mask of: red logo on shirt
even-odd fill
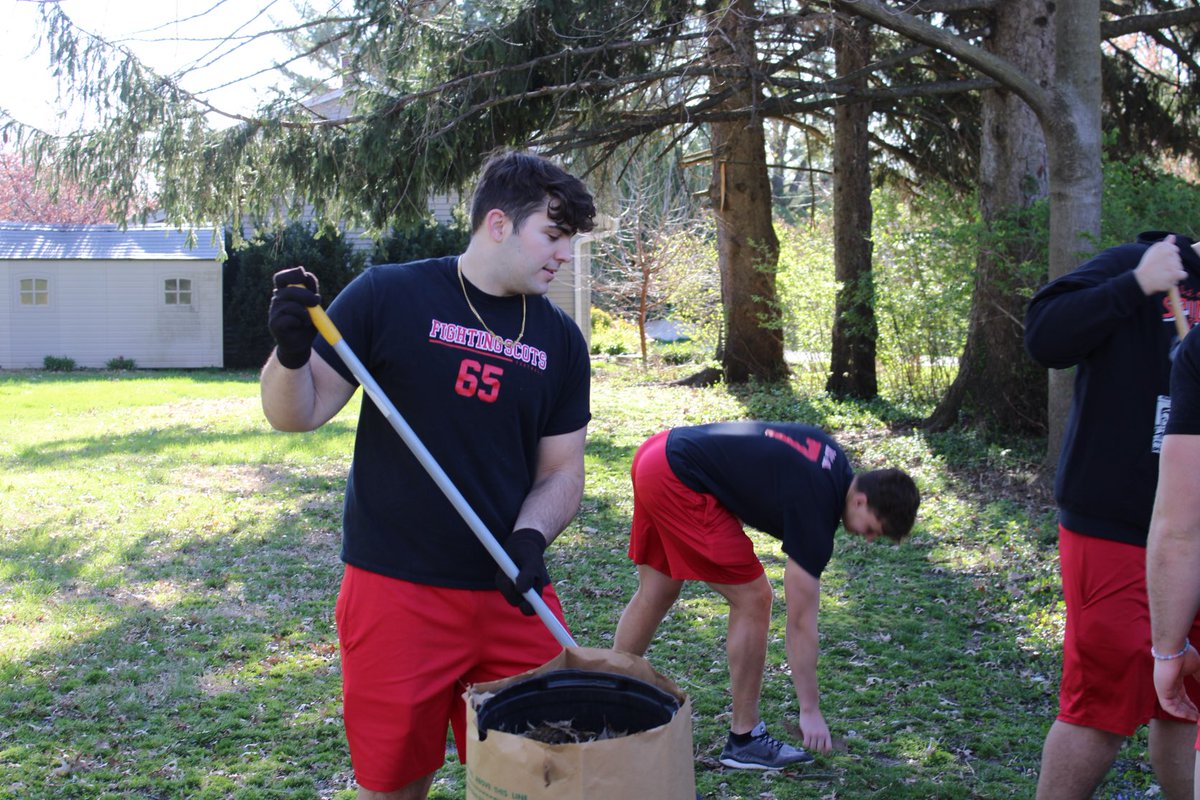
[[[830,448],[825,447],[821,442],[805,437],[803,445],[795,439],[779,431],[769,428],[763,431],[765,436],[783,442],[802,454],[808,460],[815,463],[820,461],[822,469],[830,469],[836,457],[836,452]]]

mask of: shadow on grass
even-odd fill
[[[258,373],[254,371],[234,370],[229,371],[213,368],[202,369],[124,370],[81,369],[65,372],[38,370],[10,370],[0,369],[0,385],[7,383],[57,384],[68,383],[155,381],[166,379],[180,378],[199,383],[218,383],[241,382],[258,384]]]
[[[0,795],[29,798],[196,797],[294,797],[331,798],[351,780],[340,720],[340,678],[332,616],[339,575],[336,529],[315,527],[309,514],[282,511],[259,519],[256,533],[228,529],[190,537],[151,532],[133,541],[121,554],[121,580],[100,585],[80,583],[66,553],[53,551],[8,583],[14,588],[31,582],[41,584],[43,614],[55,618],[27,658],[3,662],[0,676],[0,759],[5,773]],[[35,536],[25,546],[0,553],[3,560],[35,558]],[[276,487],[283,498],[303,494],[294,484]],[[313,504],[329,504],[328,494],[307,498]],[[37,612],[17,605],[13,617]]]
[[[880,398],[864,401],[847,398],[835,398],[824,392],[806,393],[794,381],[763,384],[753,382],[745,385],[729,385],[726,390],[744,407],[747,419],[804,423],[823,428],[836,436],[839,423],[847,419],[878,419],[890,426],[899,428],[910,427],[918,421],[909,407]]]
[[[76,462],[95,462],[114,457],[151,456],[174,450],[240,449],[250,443],[261,442],[274,453],[290,450],[310,452],[314,443],[345,437],[350,441],[354,435],[355,425],[353,421],[335,419],[321,428],[302,437],[281,435],[258,424],[233,432],[226,428],[214,431],[207,426],[194,426],[183,423],[167,427],[146,429],[109,436],[77,437],[43,442],[17,450],[13,455],[0,459],[0,467],[23,470],[70,465]]]

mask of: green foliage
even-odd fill
[[[713,232],[705,226],[705,218],[691,219],[686,224],[648,214],[641,224],[646,227],[661,226],[657,229],[626,232],[627,236],[602,240],[593,267],[593,312],[602,311],[601,327],[606,329],[626,320],[632,331],[619,329],[610,335],[601,332],[599,346],[595,334],[597,322],[593,321],[593,353],[641,353],[636,322],[644,306],[649,321],[668,320],[686,330],[689,341],[685,343],[661,343],[648,338],[648,357],[676,363],[705,362],[715,357],[723,326],[719,273]],[[646,236],[638,249],[628,238],[639,235]],[[644,274],[637,255],[647,260],[649,275]],[[635,219],[642,219],[640,209],[628,212]]]
[[[1200,97],[1200,84],[1194,78],[1194,65],[1189,61],[1159,56],[1141,36],[1128,39],[1132,46],[1105,48],[1101,80],[1104,96],[1101,107],[1105,154],[1113,161],[1137,161],[1147,156],[1181,157],[1194,161],[1200,151],[1195,134],[1197,126],[1197,101]],[[1187,43],[1182,46],[1189,52],[1194,49],[1196,34],[1194,27],[1185,24],[1164,29],[1151,34],[1159,44],[1169,47],[1178,46],[1170,40]]]
[[[135,359],[126,358],[122,356],[118,356],[111,359],[106,362],[106,368],[110,370],[132,370],[137,369]]]
[[[48,355],[43,358],[43,368],[48,371],[57,372],[67,372],[75,370],[77,365],[74,359],[63,356],[62,357]]]
[[[875,319],[878,330],[877,361],[880,394],[894,401],[934,402],[953,380],[966,335],[974,271],[973,261],[977,238],[970,204],[951,202],[949,196],[927,187],[925,199],[905,198],[885,187],[874,192],[873,256]],[[779,298],[783,313],[785,342],[794,372],[816,376],[828,373],[830,340],[838,284],[834,277],[832,218],[822,211],[809,226],[777,226],[780,236]]]
[[[393,228],[390,235],[377,242],[371,257],[372,263],[403,263],[416,260],[462,253],[469,242],[470,234],[462,224],[446,225],[426,220],[414,225]]]
[[[1200,237],[1200,186],[1168,170],[1148,156],[1123,159],[1106,158],[1103,165],[1104,173],[1100,240],[1077,256],[1080,263],[1099,250],[1135,240],[1139,233],[1156,230],[1176,232],[1194,238]],[[980,234],[979,247],[995,246],[996,250],[1009,251],[1013,240],[1022,242],[1026,249],[1021,264],[1010,269],[1019,290],[1029,295],[1047,280],[1049,228],[1049,200],[1042,200],[1024,211],[1018,219],[997,219],[989,232]]]
[[[223,266],[224,362],[228,368],[255,368],[261,366],[269,355],[274,343],[267,327],[267,314],[273,286],[272,277],[276,271],[301,265],[317,276],[323,304],[327,305],[364,266],[365,256],[353,250],[340,233],[331,231],[318,236],[310,226],[294,224],[280,230],[264,234],[239,249],[234,249],[230,240],[225,243],[230,256]]]
[[[1100,249],[1135,240],[1138,233],[1149,230],[1173,231],[1200,240],[1200,186],[1168,172],[1144,157],[1124,160],[1106,160],[1104,166],[1104,187]]]
[[[656,343],[653,351],[656,357],[668,365],[681,365],[695,363],[704,363],[712,357],[712,352],[692,340],[683,341]]]
[[[879,332],[877,352],[880,394],[889,400],[926,406],[938,401],[955,377],[967,332],[975,278],[975,258],[982,249],[1013,254],[1021,262],[1004,268],[1014,284],[1001,290],[1027,296],[1044,281],[1048,260],[1048,203],[1036,203],[1017,218],[998,217],[985,232],[977,220],[975,203],[928,184],[919,196],[905,195],[886,187],[874,191],[873,259],[876,321]],[[790,366],[795,377],[821,387],[828,370],[829,339],[838,287],[833,270],[832,218],[823,211],[809,225],[776,224],[781,244],[777,284]],[[1104,200],[1103,247],[1134,239],[1141,230],[1170,229],[1191,236],[1200,235],[1200,188],[1144,161],[1107,162]],[[714,347],[722,321],[715,253],[699,249],[681,279],[661,281],[672,316],[695,326],[704,345]],[[606,352],[607,340],[599,348],[593,338],[593,352]]]
[[[800,226],[777,226],[780,244],[780,253],[777,286],[779,303],[783,311],[784,347],[804,364],[816,358],[827,364],[838,283],[834,278],[832,220],[827,212],[818,212],[815,224]]]
[[[666,67],[677,73],[688,69],[690,59],[672,55],[690,5],[674,0],[639,5],[634,9],[606,2],[571,3],[523,2],[452,4],[440,8],[434,25],[423,6],[381,0],[361,0],[319,29],[325,42],[347,54],[347,117],[334,124],[315,119],[298,97],[279,96],[249,117],[238,115],[233,126],[216,131],[205,118],[211,107],[178,85],[174,76],[156,74],[124,47],[105,42],[76,27],[59,4],[43,4],[45,45],[64,93],[94,115],[95,127],[57,138],[0,113],[0,131],[38,164],[48,185],[69,178],[112,198],[122,219],[145,213],[146,187],[153,187],[155,205],[171,224],[230,224],[236,246],[245,219],[298,219],[307,208],[323,223],[362,225],[375,232],[426,217],[426,199],[432,192],[459,189],[471,180],[485,156],[498,147],[528,145],[563,135],[579,139],[603,105],[615,99],[621,114],[631,101],[626,80],[641,94],[636,77]]]
[[[873,233],[875,244],[873,263],[876,289],[876,317],[879,327],[878,358],[881,393],[890,399],[934,403],[953,381],[966,338],[974,280],[974,260],[978,242],[973,203],[954,203],[949,193],[926,187],[929,193],[906,204],[896,193],[877,191],[873,197],[875,211]]]
[[[668,290],[667,318],[680,324],[688,333],[690,349],[699,355],[700,360],[715,358],[723,332],[724,320],[715,232],[711,230],[692,229],[679,231],[671,244],[677,256],[665,264],[660,283]]]
[[[591,326],[590,349],[592,354],[620,355],[640,352],[640,341],[636,326],[615,315],[594,306],[591,310]]]

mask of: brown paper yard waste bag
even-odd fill
[[[472,685],[467,691],[467,800],[692,800],[696,799],[690,701],[674,682],[654,670],[643,658],[606,649],[572,647],[538,668],[507,679]],[[603,717],[613,730],[602,733],[600,738],[578,737],[582,740],[551,744],[522,734],[538,723],[567,728],[586,717]],[[643,731],[629,721],[653,724]],[[500,727],[516,727],[520,732],[504,732]]]

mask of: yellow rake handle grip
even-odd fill
[[[328,315],[320,305],[308,307],[310,315],[315,326],[324,339],[331,345],[336,346],[342,339],[342,335]]]
[[[343,338],[340,332],[320,304],[308,307],[309,314],[317,330],[328,343],[335,346]],[[289,284],[289,286],[301,288],[309,288],[301,284]]]
[[[1173,286],[1168,292],[1168,299],[1171,308],[1178,337],[1182,341],[1188,333],[1189,329],[1188,322],[1184,314],[1181,302],[1179,290],[1177,286]]]

